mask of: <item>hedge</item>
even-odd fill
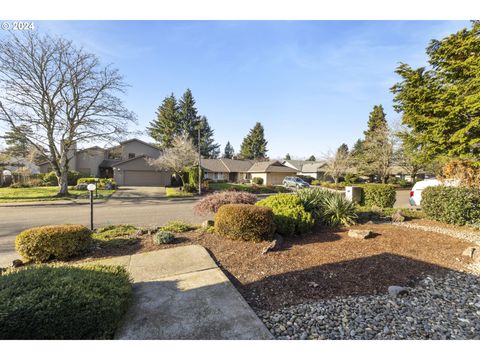
[[[267,240],[271,238],[275,230],[274,217],[272,210],[268,208],[260,206],[245,204],[229,204],[221,206],[216,214],[214,223],[215,231],[218,235],[226,237],[233,240],[254,241],[258,241]]]
[[[428,218],[439,221],[451,224],[463,225],[468,224],[480,224],[480,189],[459,187],[433,186],[435,187],[428,187],[422,191],[422,198],[421,205],[422,209]]]
[[[52,186],[58,186],[58,180],[55,172],[54,171],[44,174],[42,174],[42,181],[43,181],[45,185]],[[79,172],[73,171],[68,171],[67,176],[67,182],[69,186],[72,186],[77,184],[77,180],[79,179],[81,175]]]
[[[113,179],[107,178],[98,178],[98,180],[97,184],[100,190],[101,189],[105,189],[105,188],[107,184],[111,184],[113,189],[116,188],[116,183]],[[92,177],[88,178],[78,178],[77,183],[77,185],[82,184],[95,184],[96,182],[96,178],[90,178]]]
[[[274,220],[275,222],[277,232],[283,235],[301,234],[309,231],[314,226],[314,219],[311,213],[307,212],[302,204],[298,195],[292,194],[276,194],[268,197],[256,203],[256,205],[271,208],[275,216]]]
[[[31,228],[20,233],[16,238],[15,244],[17,252],[26,260],[37,262],[44,262],[52,259],[63,260],[80,253],[88,248],[92,243],[91,233],[89,229],[82,225],[68,225],[53,225]]]
[[[0,339],[109,339],[113,337],[119,322],[130,304],[132,293],[131,281],[127,272],[124,268],[117,266],[87,266],[77,267],[40,265],[11,270],[0,275]]]
[[[382,208],[386,208],[393,207],[395,203],[396,199],[396,191],[394,186],[389,184],[368,184],[361,186],[362,192],[361,205],[368,206],[374,206]]]

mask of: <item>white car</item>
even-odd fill
[[[441,181],[434,179],[430,179],[421,181],[415,183],[411,191],[410,192],[409,202],[411,206],[420,206],[421,201],[422,197],[422,191],[426,188],[430,186],[437,186],[441,185]]]

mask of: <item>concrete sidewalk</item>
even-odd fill
[[[116,335],[115,339],[273,339],[271,334],[202,246],[195,245],[180,247],[102,260],[96,263],[121,265],[127,267],[134,281],[134,301]]]

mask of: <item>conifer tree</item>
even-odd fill
[[[260,122],[257,122],[254,127],[250,130],[249,134],[245,137],[241,145],[240,154],[241,159],[255,159],[253,160],[266,159],[267,157],[267,150],[266,146],[268,142],[265,140],[264,133],[264,129]]]
[[[228,159],[232,159],[234,155],[234,149],[232,145],[231,145],[229,141],[227,141],[227,143],[225,147],[224,152],[222,157]]]
[[[175,136],[180,135],[178,108],[177,102],[173,93],[164,99],[161,106],[160,105],[156,113],[157,116],[155,120],[151,121],[149,127],[147,127],[147,132],[158,144],[161,149],[171,148],[172,142]]]

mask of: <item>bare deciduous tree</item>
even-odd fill
[[[12,33],[10,37],[0,41],[0,121],[6,122],[11,130],[24,137],[39,153],[47,158],[58,179],[60,197],[68,194],[67,175],[74,145],[78,143],[109,141],[118,140],[128,132],[128,124],[135,121],[135,115],[126,109],[117,94],[123,94],[127,86],[117,69],[101,65],[97,57],[77,47],[71,42],[60,37],[42,36],[35,33],[25,33],[19,36]]]
[[[326,165],[325,171],[325,175],[331,176],[336,185],[338,182],[339,178],[345,174],[350,166],[350,160],[351,162],[349,151],[344,151],[341,147],[335,152],[330,151],[327,154],[323,156],[323,161],[325,161]]]
[[[192,142],[188,137],[188,135],[182,135],[173,138],[172,147],[165,149],[158,159],[149,159],[149,164],[159,169],[171,171],[180,177],[183,187],[185,184],[184,173],[186,168],[191,166],[198,165],[197,154]]]

